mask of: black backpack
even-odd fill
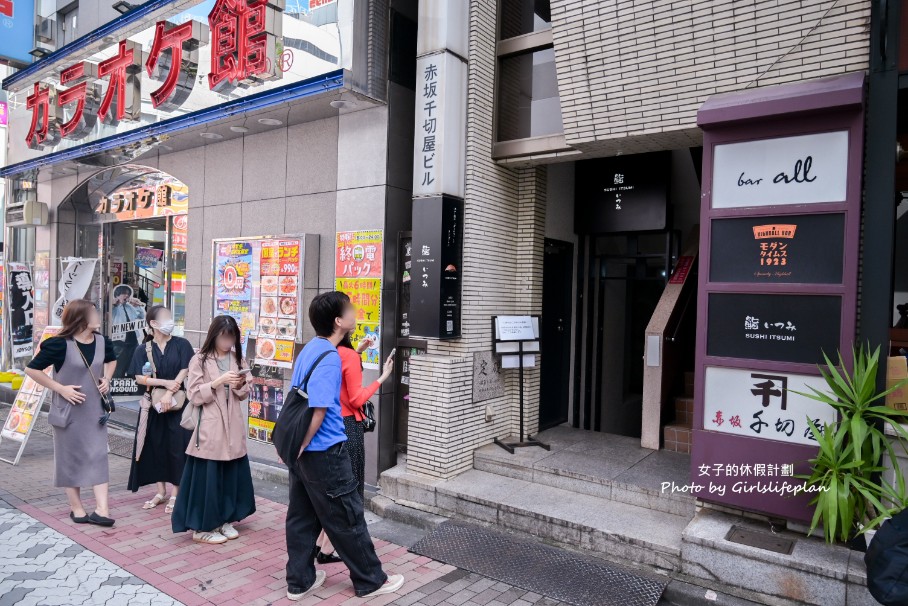
[[[905,509],[883,523],[873,538],[865,554],[864,560],[866,565],[868,590],[875,599],[885,606],[908,606],[908,509]]]
[[[301,447],[311,422],[312,412],[308,403],[308,396],[306,392],[309,380],[313,372],[318,365],[332,351],[326,351],[321,354],[309,370],[300,386],[295,386],[291,388],[273,429],[272,436],[273,443],[281,459],[291,470],[299,456]]]

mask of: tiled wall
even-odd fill
[[[696,126],[696,111],[706,98],[714,94],[862,70],[868,68],[870,0],[696,0],[640,2],[633,0],[551,0],[554,44],[566,142],[576,149],[596,154],[629,153],[700,145],[701,135]]]

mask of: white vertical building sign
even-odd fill
[[[447,194],[463,198],[464,192],[465,114],[466,92],[466,66],[462,60],[446,51],[417,58],[417,92],[414,159],[414,196],[425,196]]]

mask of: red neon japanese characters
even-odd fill
[[[68,121],[61,122],[59,126],[61,137],[71,136],[81,138],[88,135],[96,123],[97,100],[98,94],[96,85],[92,84],[91,89],[91,101],[89,105],[89,112],[85,111],[89,88],[88,81],[97,77],[97,65],[87,62],[79,62],[65,69],[60,75],[60,85],[71,85],[68,89],[59,92],[58,97],[60,109],[69,104],[76,103],[71,117]]]
[[[14,4],[12,0],[0,0],[0,15],[5,16],[11,18],[14,16]]]
[[[107,125],[117,125],[120,120],[141,120],[142,43],[127,39],[119,42],[115,54],[98,64],[87,61],[80,61],[62,70],[59,77],[60,94],[53,85],[36,83],[25,107],[32,113],[27,142],[32,149],[58,144],[61,138],[80,139],[89,136],[94,130],[99,117]],[[218,0],[207,18],[216,35],[211,47],[211,70],[207,79],[212,90],[228,91],[238,86],[252,86],[283,75],[274,58],[281,35],[284,0]],[[149,94],[153,107],[165,112],[179,108],[191,93],[198,74],[200,48],[209,44],[209,27],[196,19],[178,25],[163,21],[156,23],[152,45],[144,66],[150,78],[161,82],[161,86]],[[0,14],[12,15],[12,0],[0,0]],[[104,89],[102,79],[108,81]]]
[[[116,124],[125,117],[132,119],[137,119],[139,114],[140,106],[138,78],[135,77],[139,69],[135,56],[137,49],[135,43],[125,40],[119,43],[118,54],[100,63],[98,67],[98,76],[102,78],[110,76],[108,86],[99,108],[98,115],[105,123]],[[110,111],[115,98],[116,105],[113,115]]]
[[[201,24],[191,21],[166,29],[167,22],[161,21],[156,24],[154,40],[147,60],[145,64],[148,75],[154,77],[155,68],[161,63],[161,70],[167,69],[167,74],[161,87],[150,94],[153,106],[157,108],[163,105],[165,109],[175,109],[188,97],[195,79],[193,74],[197,68],[197,49],[201,40],[208,41],[208,28],[202,30]],[[161,61],[161,55],[169,50],[169,62]],[[189,69],[184,74],[184,61]]]
[[[56,92],[53,87],[48,85],[43,87],[36,81],[32,94],[27,97],[26,108],[32,111],[32,118],[26,140],[29,147],[33,149],[41,149],[45,143],[52,144],[57,141],[55,119]]]
[[[211,90],[228,90],[240,84],[248,84],[254,81],[254,76],[261,80],[275,77],[274,64],[274,36],[281,33],[269,31],[268,26],[269,22],[280,24],[279,16],[276,20],[268,13],[275,10],[267,0],[218,0],[209,16],[209,25],[213,34],[211,69],[208,78]]]

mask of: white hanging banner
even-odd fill
[[[91,284],[97,259],[72,259],[65,268],[59,281],[59,288],[60,296],[55,303],[50,318],[52,325],[57,326],[61,324],[63,310],[66,304],[72,300],[83,298]]]

